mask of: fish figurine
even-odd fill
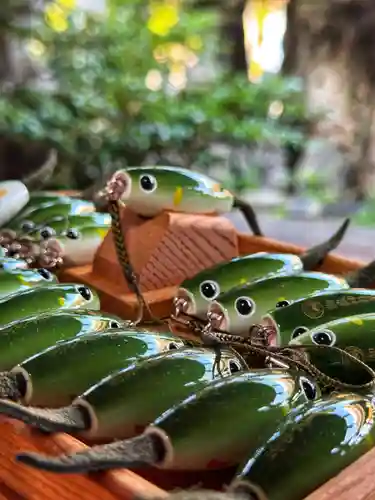
[[[179,167],[167,166],[146,166],[144,167],[133,167],[117,171],[108,182],[106,190],[112,201],[120,201],[137,214],[144,217],[153,217],[165,211],[176,212],[185,212],[195,214],[217,215],[229,212],[234,208],[240,208],[255,235],[262,235],[255,213],[249,205],[235,197],[232,193],[222,187],[221,184],[204,174]]]
[[[309,346],[318,346],[337,347],[347,352],[364,363],[371,368],[375,370],[375,313],[370,314],[358,315],[340,318],[311,329],[290,341],[290,345]],[[335,362],[328,355],[324,361],[321,354],[319,364],[321,369],[324,362],[328,363],[324,370],[327,375],[334,374],[339,370],[349,374],[350,371],[347,365],[348,360],[343,358]],[[316,362],[317,353],[311,361]]]
[[[59,203],[63,202],[64,203],[68,202],[72,199],[70,196],[62,194],[58,192],[48,191],[31,191],[29,194],[29,201],[26,207],[27,210],[32,207],[34,208],[47,203]]]
[[[329,274],[316,272],[305,272],[295,275],[278,276],[260,280],[252,284],[234,288],[228,292],[219,296],[209,305],[207,317],[212,328],[247,337],[251,334],[252,325],[261,323],[263,317],[270,311],[274,309],[288,306],[295,301],[318,293],[356,288],[365,288],[375,281],[375,260],[364,267],[343,277],[338,277]]]
[[[0,227],[2,227],[12,219],[25,207],[29,200],[29,192],[26,186],[21,181],[15,180],[0,181]]]
[[[111,228],[111,218],[110,214],[106,213],[93,212],[88,214],[78,215],[73,215],[66,217],[55,217],[48,221],[44,224],[27,233],[27,237],[28,237],[35,241],[40,241],[48,239],[52,237],[72,234],[82,227],[91,226],[106,227]]]
[[[13,322],[17,323],[20,319],[46,312],[51,312],[61,310],[70,310],[85,309],[98,310],[100,307],[100,302],[97,293],[85,285],[71,284],[63,283],[65,284],[52,284],[47,287],[36,288],[23,291],[11,296],[0,299],[0,327]]]
[[[232,483],[230,489],[232,493],[241,493],[251,500],[301,500],[327,481],[338,474],[374,446],[375,431],[374,426],[374,405],[371,397],[343,393],[319,400],[309,405],[303,405],[291,415],[286,420],[255,453],[250,452],[247,459],[239,469],[236,479]],[[309,473],[305,474],[307,465]]]
[[[108,226],[84,226],[79,229],[70,229],[67,233],[56,238],[51,238],[41,243],[39,256],[37,258],[37,265],[48,268],[53,268],[59,265],[70,266],[68,267],[80,266],[92,263],[99,247],[110,229]]]
[[[42,268],[38,269],[20,269],[7,271],[3,267],[0,271],[0,299],[8,296],[31,288],[44,287],[58,282],[57,277],[47,270]]]
[[[89,333],[99,333],[109,329],[118,329],[128,327],[130,322],[118,318],[113,315],[98,311],[86,310],[70,310],[66,309],[61,311],[38,313],[24,319],[20,319],[0,329],[0,371],[9,370],[26,359],[40,352],[57,343]]]
[[[182,313],[201,318],[206,316],[209,304],[221,294],[226,293],[237,286],[242,286],[259,280],[281,275],[292,275],[301,273],[302,271],[311,270],[320,265],[329,252],[337,247],[341,241],[351,220],[346,219],[337,232],[327,241],[313,247],[300,256],[289,254],[275,254],[263,252],[237,257],[228,262],[221,263],[199,273],[192,278],[186,279],[180,286],[174,299],[174,315],[177,316]]]
[[[93,447],[77,453],[52,457],[34,453],[24,453],[19,458],[22,462],[37,468],[60,473],[77,473],[116,468],[143,468],[150,465],[171,470],[196,470],[221,469],[238,464],[252,452],[259,448],[285,418],[288,413],[305,401],[315,400],[320,394],[319,389],[311,378],[294,371],[277,369],[263,369],[241,372],[212,382],[201,390],[191,395],[156,418],[151,425],[147,426],[143,434],[131,439]],[[133,390],[135,397],[141,398],[142,404],[147,404],[147,400],[139,391]],[[166,391],[160,389],[155,397],[162,397]],[[93,413],[91,417],[91,425],[96,426]],[[117,418],[121,421],[121,413]]]
[[[114,330],[109,330],[99,333],[89,333],[64,341],[60,341],[44,350],[39,351],[10,370],[0,374],[0,398],[7,398],[38,406],[48,406],[55,407],[71,404],[72,400],[77,397],[95,383],[117,371],[123,369],[141,359],[172,349],[178,349],[184,346],[184,341],[170,333],[155,333],[122,328]]]
[[[71,215],[75,215],[91,213],[95,211],[94,203],[84,200],[70,198],[68,201],[59,203],[49,202],[43,204],[24,211],[15,218],[7,225],[7,229],[10,229],[16,232],[28,232],[38,225],[43,224],[54,217],[62,216],[67,217]]]
[[[319,293],[296,301],[285,307],[276,308],[268,312],[261,320],[261,324],[269,329],[271,333],[268,338],[268,345],[284,346],[288,344],[292,339],[296,338],[311,329],[328,322],[349,316],[375,313],[375,290],[365,289],[366,290],[354,289],[347,290],[337,290]]]

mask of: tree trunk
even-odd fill
[[[243,15],[247,2],[244,0],[238,0],[233,2],[228,1],[228,5],[223,10],[221,31],[223,40],[227,41],[228,45],[228,51],[227,62],[230,70],[234,73],[243,73],[247,74],[248,66],[245,48],[245,36],[243,22]]]

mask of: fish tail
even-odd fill
[[[91,423],[90,416],[83,406],[74,405],[58,409],[50,409],[25,406],[11,401],[0,399],[0,414],[5,415],[10,418],[19,420],[40,430],[53,433],[62,432],[73,433],[90,429]]]
[[[0,398],[4,398],[4,400],[9,400],[18,401],[22,400],[25,396],[28,390],[28,381],[21,372],[0,372]]]
[[[306,271],[314,269],[321,266],[326,256],[340,244],[347,230],[350,223],[350,218],[347,218],[335,233],[334,235],[330,237],[327,241],[320,244],[309,249],[300,257],[303,263],[303,267]]]
[[[370,288],[375,282],[375,260],[364,267],[356,271],[345,276],[347,283],[353,288]]]
[[[17,461],[35,468],[52,472],[63,473],[89,473],[87,472],[119,468],[137,468],[156,464],[163,458],[164,450],[160,440],[154,434],[145,434],[129,440],[125,440],[103,445],[95,446],[73,454],[63,454],[53,457],[32,452],[28,452],[21,453],[16,456]]]
[[[242,213],[248,225],[252,231],[255,236],[263,236],[263,232],[261,231],[259,223],[255,212],[252,206],[247,202],[236,197],[234,197],[233,207],[239,209]]]

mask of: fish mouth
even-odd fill
[[[216,330],[227,331],[229,324],[228,318],[226,313],[222,306],[217,302],[213,301],[210,305],[207,313],[208,325],[212,330]]]
[[[52,238],[45,241],[40,244],[40,254],[38,258],[38,265],[44,268],[49,269],[57,267],[63,263],[63,258],[65,254],[64,247],[57,239]]]
[[[190,315],[194,315],[196,312],[196,307],[194,299],[192,295],[189,291],[184,288],[178,288],[176,295],[173,300],[174,316],[177,317],[183,314]]]
[[[8,249],[10,246],[15,240],[17,236],[16,232],[10,229],[4,229],[0,231],[0,245],[5,248]]]
[[[111,178],[108,182],[106,188],[106,198],[110,201],[126,201],[129,197],[131,190],[131,177],[125,172],[120,170],[120,171],[115,172]]]
[[[279,329],[277,324],[271,315],[266,315],[261,318],[261,323],[260,321],[261,326],[263,326],[267,329],[269,333],[267,341],[267,345],[270,346],[278,346],[279,333]]]

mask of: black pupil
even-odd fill
[[[324,332],[320,332],[313,335],[313,338],[316,343],[320,345],[330,345],[331,343],[331,337],[328,333]]]
[[[140,183],[143,190],[147,191],[151,191],[154,187],[154,182],[152,178],[151,178],[147,175],[143,175],[140,180]]]
[[[216,293],[216,286],[212,283],[203,283],[201,287],[201,289],[203,296],[209,299],[214,297]]]
[[[91,292],[89,288],[83,286],[78,288],[78,291],[85,300],[90,300],[91,296]]]
[[[230,361],[229,363],[229,367],[230,371],[232,374],[241,371],[241,369],[237,363],[233,361]]]
[[[252,310],[252,306],[249,300],[245,299],[239,299],[236,304],[237,311],[242,315],[249,315]]]
[[[115,321],[113,321],[110,323],[110,327],[113,328],[119,328],[119,324]]]
[[[71,239],[78,239],[79,235],[78,231],[74,229],[69,229],[67,232],[67,237]]]
[[[23,231],[29,231],[33,229],[34,227],[34,223],[30,221],[27,221],[23,223],[21,227]]]
[[[303,334],[304,332],[305,334],[306,328],[302,327],[299,327],[295,329],[292,334],[292,338],[295,338]]]
[[[288,306],[289,304],[290,303],[286,300],[282,300],[284,301],[279,301],[276,305],[277,308],[284,307]]]
[[[178,349],[178,346],[175,344],[177,343],[171,342],[168,347],[170,350]]]
[[[46,239],[52,236],[53,235],[53,231],[52,229],[48,227],[41,230],[40,234],[43,239]]]
[[[42,276],[42,277],[46,279],[50,279],[51,278],[51,274],[47,269],[41,268],[36,271]]]
[[[315,399],[316,395],[316,389],[314,385],[308,381],[307,380],[303,380],[301,385],[308,400],[312,400]]]

